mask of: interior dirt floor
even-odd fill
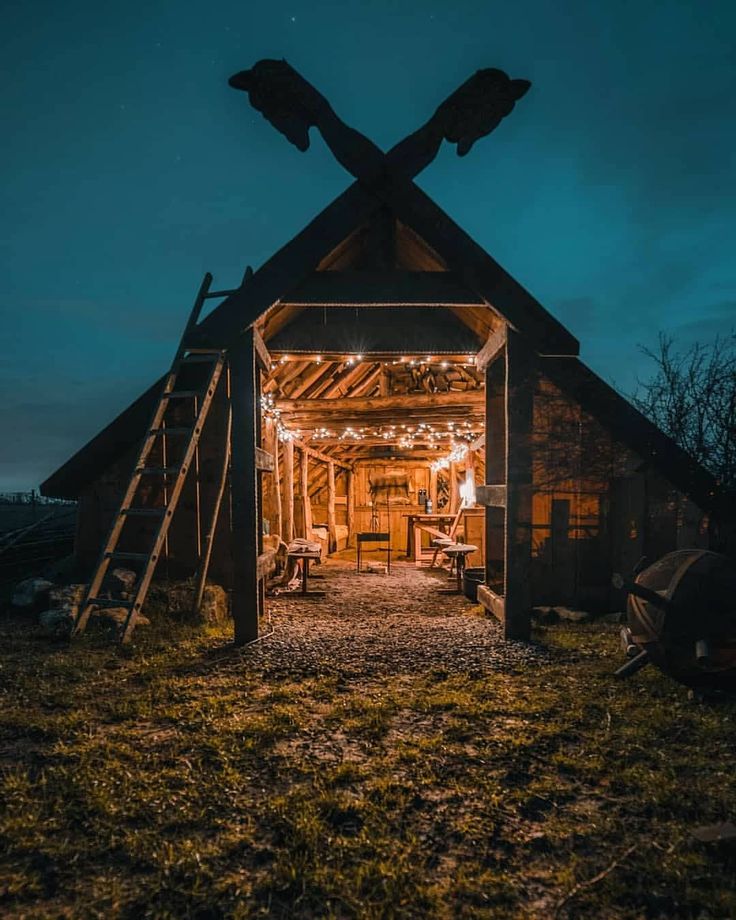
[[[244,659],[271,675],[294,677],[329,673],[352,678],[416,673],[438,668],[450,673],[518,668],[544,657],[543,650],[530,644],[504,642],[500,623],[463,595],[440,593],[456,587],[456,578],[443,568],[416,567],[411,563],[392,560],[390,574],[356,571],[355,551],[346,551],[310,568],[308,590],[325,592],[305,599],[297,590],[267,598],[263,628],[264,638],[244,652]],[[385,563],[385,558],[373,554],[369,561]]]

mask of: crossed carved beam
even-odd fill
[[[411,226],[419,226],[427,242],[458,267],[465,284],[484,298],[513,326],[523,330],[541,353],[577,354],[580,346],[573,336],[423,193],[411,180],[434,159],[444,139],[457,145],[458,155],[465,155],[479,138],[491,133],[529,88],[529,80],[512,80],[500,70],[480,70],[441,104],[428,122],[385,154],[372,142],[340,120],[324,97],[285,62],[264,60],[230,78],[230,85],[247,93],[252,104],[301,151],[309,147],[309,128],[316,126],[340,163],[357,179],[286,246],[273,255],[248,281],[202,321],[197,334],[203,343],[228,344],[300,280],[359,223],[365,220],[383,202],[388,203],[399,219]]]
[[[344,123],[336,114],[327,100],[285,61],[265,59],[256,63],[252,69],[239,72],[230,78],[229,85],[248,94],[250,103],[281,133],[303,153],[309,146],[309,128],[316,127],[337,160],[354,177],[371,185],[385,172],[400,173],[406,178],[412,178],[424,169],[436,157],[443,140],[456,144],[459,157],[466,155],[478,139],[492,132],[531,86],[528,80],[509,78],[505,72],[492,68],[477,71],[439,106],[429,121],[386,154],[364,135]]]

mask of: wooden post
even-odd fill
[[[493,486],[505,495],[506,470],[505,465],[506,449],[505,396],[505,351],[501,354],[495,353],[493,362],[488,365],[485,372],[486,419],[485,428],[485,484]],[[500,573],[498,567],[502,565],[504,557],[505,497],[503,503],[492,505],[485,502],[485,556],[486,582],[489,586],[498,582]]]
[[[305,539],[311,539],[313,521],[312,517],[311,500],[309,496],[308,485],[308,454],[303,448],[300,452],[300,474],[301,496],[303,513],[302,515]]]
[[[529,639],[531,630],[532,470],[532,436],[535,371],[534,352],[520,334],[509,328],[507,332],[506,359],[506,471],[505,582],[505,637],[515,639]]]
[[[274,418],[266,418],[264,422],[264,449],[274,458],[274,470],[266,479],[264,484],[263,505],[263,514],[268,517],[272,534],[281,534],[281,499],[279,485],[278,437]]]
[[[328,526],[329,551],[334,552],[337,544],[336,531],[335,491],[335,467],[334,462],[330,461],[327,466],[328,472],[328,502],[327,506]]]
[[[283,530],[281,536],[287,544],[294,540],[294,446],[291,440],[283,441],[283,491],[282,510]]]
[[[460,499],[458,483],[457,469],[457,465],[453,460],[449,466],[448,472],[449,480],[449,513],[456,514],[460,505]]]
[[[474,450],[469,449],[465,458],[465,482],[471,482],[474,488],[475,482],[476,455]]]
[[[437,470],[431,467],[430,468],[429,495],[434,515],[438,513],[438,508],[437,501],[438,499]]]
[[[231,453],[232,546],[233,568],[232,612],[234,623],[234,640],[236,645],[241,645],[258,638],[260,604],[258,569],[258,558],[262,537],[260,533],[260,494],[255,449],[260,439],[260,381],[255,359],[253,328],[246,331],[230,352],[232,414]]]
[[[354,545],[354,526],[355,504],[355,479],[353,471],[349,470],[346,474],[347,478],[346,487],[347,496],[346,505],[346,521],[348,529],[348,546]]]

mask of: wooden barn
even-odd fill
[[[42,484],[43,495],[80,501],[76,551],[80,563],[92,571],[112,525],[120,557],[178,578],[192,575],[209,555],[209,578],[231,589],[236,643],[257,638],[267,576],[278,544],[301,537],[320,544],[325,554],[341,551],[376,533],[388,533],[393,559],[405,556],[416,565],[432,564],[436,534],[453,528],[453,539],[473,547],[466,562],[486,569],[480,600],[504,622],[507,637],[527,638],[533,604],[562,604],[605,610],[621,605],[610,575],[678,547],[708,545],[708,516],[718,498],[712,478],[579,359],[579,342],[411,181],[432,158],[444,137],[464,152],[514,107],[507,98],[498,118],[481,107],[476,76],[444,103],[426,125],[386,155],[339,121],[322,97],[283,62],[264,62],[230,80],[301,150],[308,128],[314,124],[356,181],[301,232],[232,292],[212,291],[207,276],[194,306],[218,305],[188,330],[172,369]],[[504,76],[514,101],[529,87]],[[457,121],[481,111],[471,132]],[[147,442],[146,462],[141,465],[140,440]]]

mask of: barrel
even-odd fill
[[[627,605],[628,634],[635,645],[648,654],[646,658],[679,682],[698,689],[736,690],[736,568],[733,561],[724,555],[700,549],[691,549],[669,553],[639,573],[634,583],[622,581],[629,593]]]

